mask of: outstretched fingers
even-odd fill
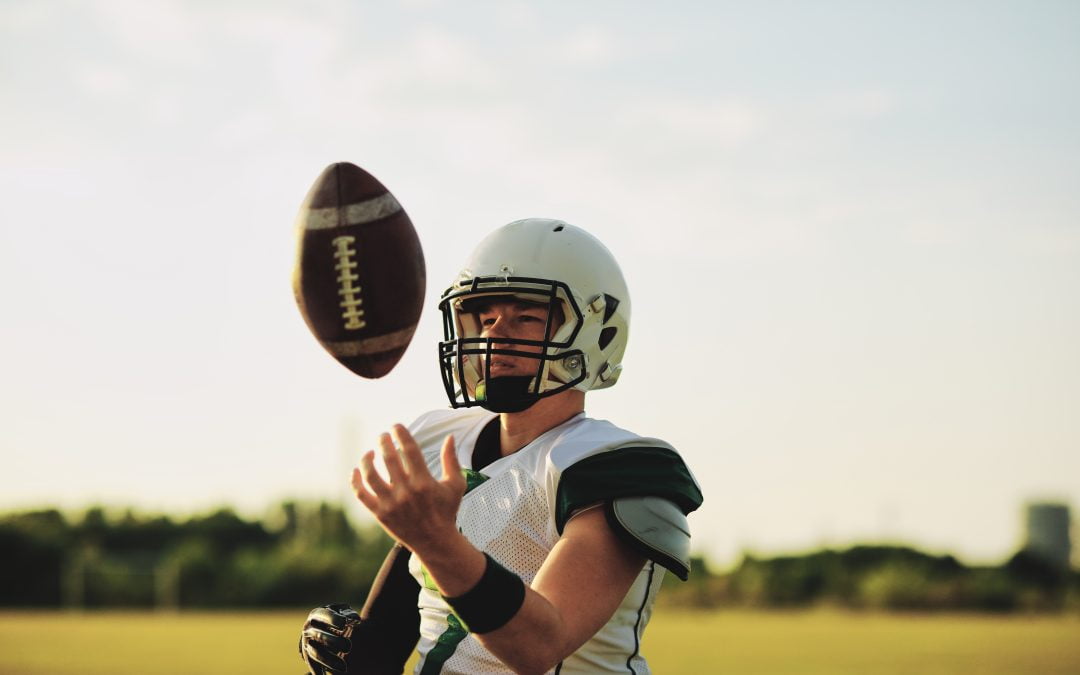
[[[378,498],[369,491],[364,484],[362,473],[359,468],[353,468],[350,483],[357,498],[368,510],[373,512],[378,504]]]
[[[457,530],[457,513],[466,484],[457,455],[453,437],[446,437],[441,450],[442,477],[438,479],[431,472],[420,448],[407,429],[395,424],[390,433],[380,437],[380,455],[386,463],[386,474],[380,475],[375,467],[376,451],[368,451],[361,456],[359,466],[352,471],[351,482],[357,499],[372,513],[389,535],[413,551],[427,550],[445,543]]]
[[[404,470],[408,472],[409,480],[420,482],[433,479],[418,444],[406,428],[399,424],[392,426],[391,432],[400,450],[400,459],[404,465]]]
[[[386,467],[391,484],[400,484],[406,480],[406,470],[402,463],[402,459],[398,450],[391,438],[390,434],[384,433],[379,436],[379,442],[382,458]]]
[[[375,452],[370,450],[362,455],[359,467],[361,476],[369,488],[371,493],[380,498],[388,498],[392,493],[393,488],[378,472],[374,464]]]

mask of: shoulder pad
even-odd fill
[[[688,578],[690,567],[689,553],[690,533],[686,516],[674,502],[660,497],[646,496],[617,498],[606,503],[605,512],[609,524],[618,536],[651,560],[665,567],[684,581]]]

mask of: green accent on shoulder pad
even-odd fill
[[[447,616],[447,629],[437,638],[436,643],[425,657],[424,664],[419,675],[436,675],[441,672],[443,666],[455,652],[457,647],[468,635],[468,631],[456,615],[452,613]]]
[[[489,476],[474,470],[466,468],[461,469],[462,474],[466,481],[466,494],[474,489],[484,482],[488,480]]]
[[[686,514],[696,510],[703,501],[703,496],[681,457],[671,449],[655,447],[626,447],[587,457],[563,471],[557,490],[556,501],[556,529],[561,533],[570,514],[576,510],[593,504],[623,497],[657,496],[672,501]]]

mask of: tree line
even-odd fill
[[[325,503],[284,502],[262,521],[245,519],[227,508],[181,520],[159,515],[142,515],[130,510],[112,516],[99,506],[88,510],[80,517],[70,519],[56,509],[11,513],[0,518],[0,606],[97,608],[114,607],[202,608],[315,606],[338,601],[357,603],[364,598],[391,542],[379,527],[355,528],[339,507]]]
[[[665,592],[676,605],[704,607],[805,608],[823,606],[856,610],[1035,612],[1080,611],[1080,572],[1055,566],[1035,552],[1022,549],[998,566],[967,566],[951,555],[932,555],[909,547],[860,545],[840,550],[827,549],[799,555],[764,557],[746,554],[735,568],[722,574],[694,574],[685,585],[672,584]],[[695,560],[698,568],[705,566],[705,560]]]
[[[73,518],[55,509],[0,514],[0,606],[54,608],[206,608],[311,607],[335,601],[360,606],[392,541],[375,525],[356,527],[338,505],[289,501],[276,506],[264,520],[245,519],[227,508],[185,519],[92,508]],[[824,605],[854,609],[998,611],[1080,611],[1080,573],[1056,567],[1032,552],[1021,550],[999,566],[969,567],[950,555],[933,555],[903,546],[855,546],[841,550],[826,549],[799,555],[765,557],[748,554],[732,569],[718,573],[702,558],[695,558],[690,580],[683,584],[670,575],[660,601],[669,605],[706,608],[723,607],[798,608]]]

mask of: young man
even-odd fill
[[[676,451],[662,440],[641,437],[584,414],[585,392],[614,385],[621,372],[630,316],[630,300],[620,269],[608,250],[587,232],[559,220],[527,219],[504,226],[481,242],[458,279],[441,297],[445,339],[440,345],[440,364],[452,409],[424,414],[407,429],[399,425],[380,437],[378,452],[386,467],[385,477],[375,469],[375,451],[366,452],[351,479],[357,497],[396,541],[360,615],[343,604],[314,609],[304,627],[300,650],[312,672],[400,672],[415,645],[420,655],[417,673],[649,673],[638,647],[666,568],[685,580],[688,572],[689,533],[685,516],[701,504],[700,488]]]

